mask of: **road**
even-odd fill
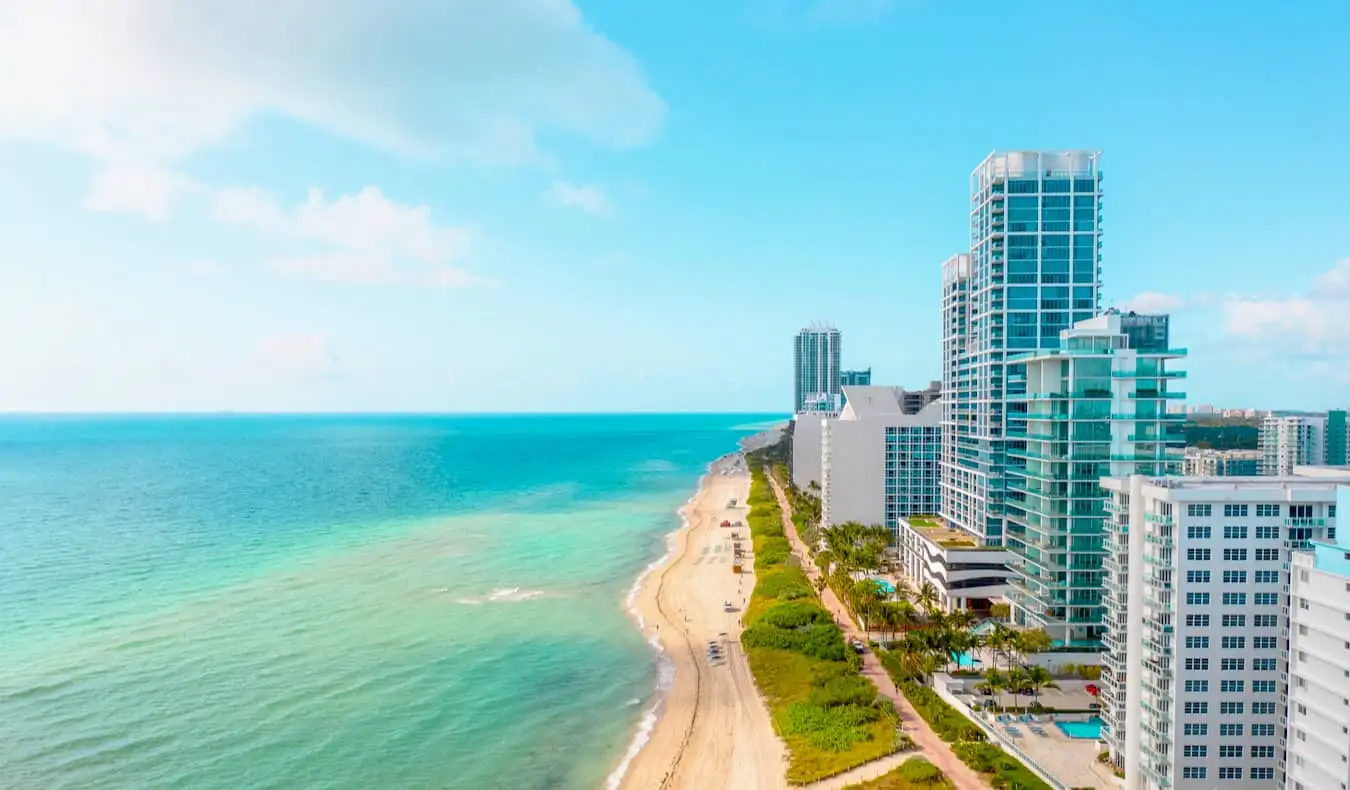
[[[904,730],[909,734],[924,756],[945,774],[957,790],[985,790],[989,787],[978,773],[961,762],[948,746],[919,715],[895,685],[875,654],[869,649],[862,657],[863,664],[862,675],[874,683],[882,695],[891,700],[899,714]],[[778,482],[770,475],[769,480],[782,511],[783,525],[794,551],[813,584],[821,574],[797,533],[791,518],[791,506]],[[866,642],[866,635],[860,632],[847,609],[830,588],[826,585],[821,592],[821,600],[843,629],[846,639],[859,639]]]

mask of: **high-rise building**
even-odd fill
[[[957,255],[943,264],[943,393],[949,408],[943,419],[950,444],[943,460],[942,515],[947,522],[971,533],[984,543],[998,545],[1004,542],[1006,475],[1009,464],[1022,465],[1007,458],[1007,398],[1024,393],[1025,375],[1021,365],[1007,361],[1008,355],[1059,348],[1061,331],[1098,313],[1100,302],[1100,231],[1101,175],[1098,151],[1049,152],[993,152],[972,172],[970,212],[971,246],[969,255]]]
[[[1313,790],[1350,786],[1350,648],[1350,569],[1350,535],[1338,535],[1334,542],[1314,544],[1311,551],[1293,553],[1291,569],[1288,704],[1284,786],[1288,790]],[[1350,508],[1350,488],[1338,487],[1336,509]]]
[[[1326,416],[1325,441],[1326,465],[1337,466],[1346,465],[1350,455],[1350,434],[1347,430],[1347,411],[1338,409],[1328,411]]]
[[[1185,439],[1178,427],[1184,416],[1168,413],[1167,404],[1185,396],[1170,387],[1186,374],[1168,367],[1186,352],[1169,348],[1168,316],[1148,316],[1111,311],[1063,330],[1058,349],[1007,357],[1025,371],[1024,394],[1009,395],[1005,543],[1013,573],[1007,595],[1019,625],[1045,629],[1061,645],[1098,650],[1103,626],[1104,491],[1098,483],[1103,476],[1162,475],[1178,470]]]
[[[829,326],[817,325],[803,329],[796,335],[794,343],[794,413],[815,413],[836,414],[840,408],[841,356],[841,335],[838,329]]]
[[[1258,442],[1262,454],[1261,475],[1289,475],[1297,465],[1321,465],[1327,463],[1327,415],[1298,414],[1294,415],[1269,415],[1262,421]]]
[[[1289,633],[1288,570],[1292,552],[1334,535],[1337,484],[1350,483],[1350,471],[1300,468],[1297,475],[1253,478],[1112,477],[1101,480],[1108,492],[1107,628],[1102,680],[1103,736],[1115,764],[1124,769],[1126,790],[1211,790],[1216,787],[1261,790],[1279,787],[1286,716],[1282,688],[1287,663],[1286,642]]]
[[[1186,476],[1215,477],[1259,476],[1263,454],[1258,450],[1218,450],[1187,447],[1183,463],[1182,474]]]
[[[828,525],[852,521],[868,524],[883,524],[895,531],[901,516],[934,513],[938,505],[940,434],[940,405],[930,400],[916,410],[903,388],[880,386],[854,387],[844,387],[847,403],[837,419],[824,419],[821,446],[822,522]]]

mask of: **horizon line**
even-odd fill
[[[776,418],[791,419],[791,412],[745,410],[721,410],[699,409],[675,411],[671,410],[645,409],[606,411],[593,410],[589,411],[416,411],[410,410],[378,411],[342,410],[310,411],[282,411],[221,409],[214,410],[74,411],[0,410],[0,417],[214,417],[237,416],[379,416],[466,417],[559,416],[619,416],[642,415],[727,415],[768,416]]]

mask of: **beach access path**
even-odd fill
[[[873,651],[869,649],[862,657],[863,665],[862,674],[874,683],[881,693],[892,701],[900,717],[904,729],[913,739],[921,754],[941,770],[958,790],[985,790],[989,787],[977,773],[962,762],[919,715],[896,686]],[[821,574],[799,536],[791,519],[791,506],[779,482],[770,473],[769,480],[782,511],[783,525],[794,551],[813,584]],[[828,585],[821,589],[821,600],[844,631],[846,639],[858,639],[866,643],[868,637],[858,629],[850,613]]]

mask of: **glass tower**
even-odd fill
[[[837,413],[841,403],[841,334],[836,328],[820,325],[802,329],[795,337],[794,348],[794,414],[813,412]]]
[[[1060,334],[1075,323],[1096,316],[1100,303],[1100,247],[1101,189],[1100,152],[1090,151],[1049,152],[993,152],[972,172],[970,214],[971,252],[945,262],[943,281],[945,443],[942,471],[942,517],[990,545],[1004,544],[1007,470],[1024,465],[1021,458],[1008,458],[1006,431],[1025,430],[1025,403],[1009,403],[1009,397],[1025,394],[1025,366],[1008,362],[1008,356],[1059,348]]]

